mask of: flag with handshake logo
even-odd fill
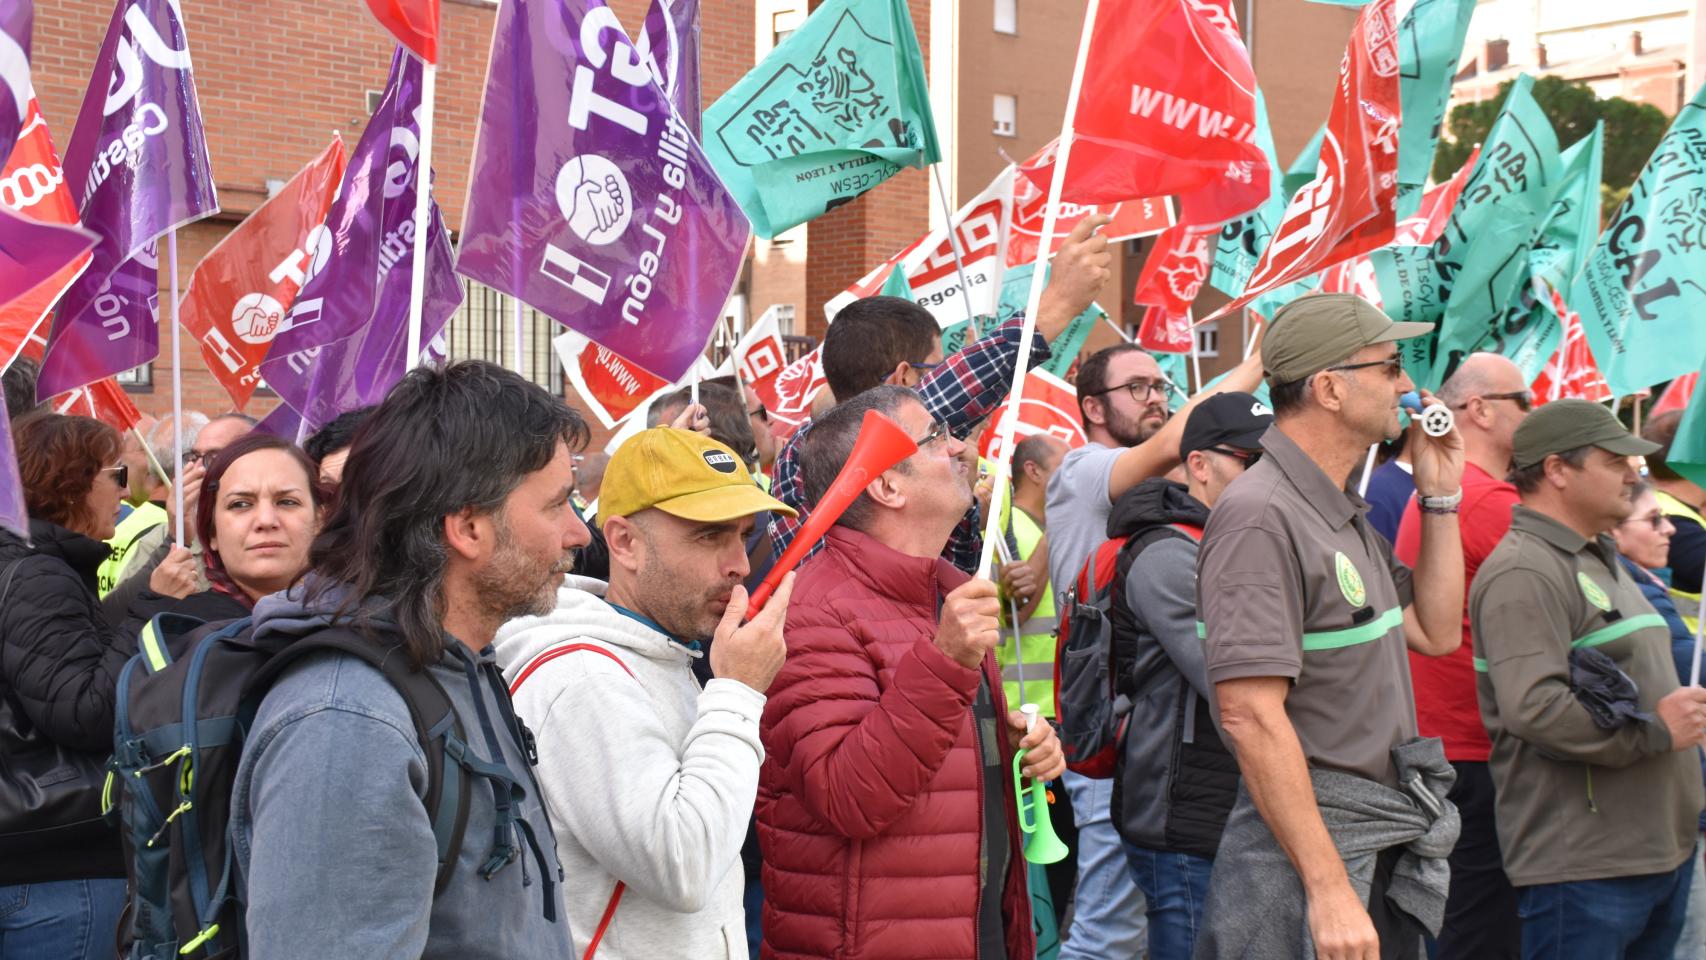
[[[583,4],[539,0],[515,0],[500,7],[481,115],[456,271],[521,300],[665,381],[678,379],[702,353],[733,287],[751,231],[749,222],[717,177],[683,119],[611,10],[599,0]]]

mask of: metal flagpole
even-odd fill
[[[513,362],[516,372],[525,374],[524,369],[523,325],[524,313],[523,305],[519,298],[511,297],[513,311],[512,318]]]
[[[183,440],[183,412],[181,374],[181,339],[176,228],[168,232],[168,250],[169,294],[171,302],[171,368],[173,403],[174,462],[180,470],[184,461]],[[174,505],[175,541],[179,545],[186,545],[183,485],[179,476],[179,482],[172,482]]]
[[[1366,497],[1371,474],[1375,466],[1375,461],[1379,445],[1375,443],[1369,447],[1359,484],[1358,497]]]
[[[939,200],[944,210],[947,231],[950,247],[954,258],[966,311],[966,319],[970,320],[976,315],[973,306],[954,219],[955,211],[950,207],[940,171],[941,163],[931,165],[932,175]],[[968,341],[976,338],[975,334],[967,337]]]
[[[1060,197],[1072,144],[1072,122],[1076,111],[1099,1],[1089,0],[1082,26],[1072,79],[1055,153],[1055,162],[1024,315],[1010,392],[997,429],[997,450],[1010,451],[1029,364],[1029,357],[1035,334],[1035,321],[1043,290],[1047,261],[1053,242]],[[991,569],[995,539],[1000,535],[998,516],[993,513],[985,522],[984,538],[977,576],[987,579]],[[999,489],[1010,480],[1010,456],[1001,456],[994,463],[993,489]]]
[[[416,194],[413,215],[413,261],[411,277],[406,369],[411,370],[419,365],[422,351],[423,304],[430,194],[430,180],[436,76],[436,64],[423,63],[423,72],[419,151],[416,160]]]

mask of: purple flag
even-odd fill
[[[701,117],[699,0],[653,0],[645,18],[636,48],[639,55],[650,67],[654,77],[695,138],[700,135]]]
[[[65,157],[64,174],[77,200],[82,223],[98,235],[91,264],[61,300],[49,338],[37,391],[42,398],[65,392],[145,363],[158,354],[158,266],[151,245],[169,230],[218,211],[179,0],[120,0],[108,29]]]
[[[29,537],[25,497],[10,426],[10,416],[5,407],[4,399],[0,396],[0,526],[10,529],[28,541]]]
[[[413,209],[419,180],[417,164],[423,65],[397,48],[384,95],[355,148],[311,260],[303,286],[260,368],[264,380],[303,418],[310,432],[345,410],[376,401],[406,372],[410,274],[413,264]],[[432,204],[427,248],[428,258],[421,335],[431,341],[462,302],[462,291],[453,271],[451,247],[436,204]]]
[[[607,6],[599,0],[580,3],[557,0],[515,0],[499,7],[456,270],[522,300],[664,380],[677,380],[703,351],[736,280],[752,228],[717,177],[698,144]]]
[[[33,89],[31,81],[29,61],[33,23],[33,0],[0,0],[0,164],[9,155],[25,122]]]

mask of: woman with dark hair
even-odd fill
[[[202,564],[210,589],[139,610],[144,615],[130,624],[139,631],[148,617],[161,611],[187,615],[211,622],[248,616],[258,598],[286,589],[309,567],[309,549],[316,533],[325,496],[312,461],[292,442],[266,433],[250,432],[209,457],[196,509],[194,530],[197,542],[204,545]]]
[[[0,529],[0,753],[6,757],[0,780],[0,892],[0,958],[111,956],[118,915],[124,901],[124,871],[117,835],[99,819],[100,780],[105,757],[111,753],[117,676],[136,648],[136,637],[110,625],[96,600],[96,571],[110,550],[101,540],[111,537],[127,483],[118,432],[94,419],[36,412],[16,422],[14,436],[30,525],[30,543],[10,530]],[[193,562],[188,551],[177,547],[149,578],[154,592],[182,597],[193,589]]]

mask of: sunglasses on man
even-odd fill
[[[1533,394],[1531,390],[1521,390],[1501,393],[1483,394],[1456,405],[1453,409],[1465,409],[1476,399],[1487,401],[1506,400],[1514,402],[1522,412],[1529,412],[1533,407]]]

